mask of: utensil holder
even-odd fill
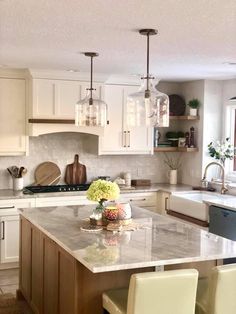
[[[19,178],[13,178],[13,189],[14,191],[18,191],[23,190],[23,177]]]

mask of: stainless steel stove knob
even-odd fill
[[[72,189],[69,187],[68,190],[69,191]]]
[[[61,191],[61,188],[59,188],[59,191]]]

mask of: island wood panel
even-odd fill
[[[103,314],[102,299],[102,293],[107,290],[121,288],[129,286],[130,276],[135,273],[150,272],[156,271],[154,267],[141,268],[137,269],[122,270],[109,272],[99,273],[93,273],[80,263],[78,261],[77,266],[78,270],[77,279],[77,284],[79,288],[78,300],[78,314]]]
[[[31,301],[31,267],[32,263],[31,258],[32,255],[31,248],[32,247],[31,242],[32,237],[31,234],[31,224],[25,219],[21,219],[20,222],[20,228],[21,232],[20,239],[20,278],[19,283],[20,289],[23,295],[28,302],[29,304]]]
[[[58,304],[59,310],[58,308],[58,313],[63,314],[74,313],[78,313],[78,309],[77,306],[78,302],[77,298],[78,292],[76,284],[77,272],[77,267],[76,269],[77,261],[73,257],[59,247],[58,248],[58,256],[59,260],[58,262],[59,268],[59,272],[58,276],[59,280],[58,287],[59,291],[58,292]]]
[[[31,306],[35,313],[37,314],[42,313],[42,307],[43,285],[42,270],[43,264],[43,254],[42,256],[43,246],[42,235],[40,231],[36,228],[31,228],[32,244],[32,250],[31,248],[32,254],[31,260],[32,264],[31,269],[32,269],[31,278]],[[38,284],[33,284],[36,283]]]
[[[54,241],[53,241],[48,238],[44,238],[43,261],[43,275],[42,273],[43,281],[43,313],[47,313],[54,314],[59,313],[58,308],[58,253],[57,246]],[[32,282],[32,286],[38,283]],[[70,271],[68,268],[68,274]]]

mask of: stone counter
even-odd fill
[[[97,273],[155,266],[176,264],[220,259],[232,257],[236,257],[236,242],[231,241],[191,226],[137,207],[132,206],[133,222],[137,223],[138,229],[134,231],[126,231],[114,233],[105,230],[94,233],[85,232],[81,230],[92,211],[93,206],[72,206],[68,207],[56,207],[25,209],[21,211],[21,215],[34,225],[93,273]]]

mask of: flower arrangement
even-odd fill
[[[100,220],[102,212],[104,209],[104,202],[108,200],[113,200],[118,199],[120,194],[120,190],[117,184],[117,183],[99,179],[100,180],[97,180],[92,183],[87,191],[87,196],[88,200],[95,201],[99,203],[94,212],[94,218],[98,220],[99,218]]]
[[[234,158],[235,154],[235,149],[231,143],[230,142],[230,138],[228,137],[223,141],[210,142],[208,145],[208,151],[209,155],[217,160],[219,160],[222,164],[224,166],[226,158],[227,159],[231,160]]]

